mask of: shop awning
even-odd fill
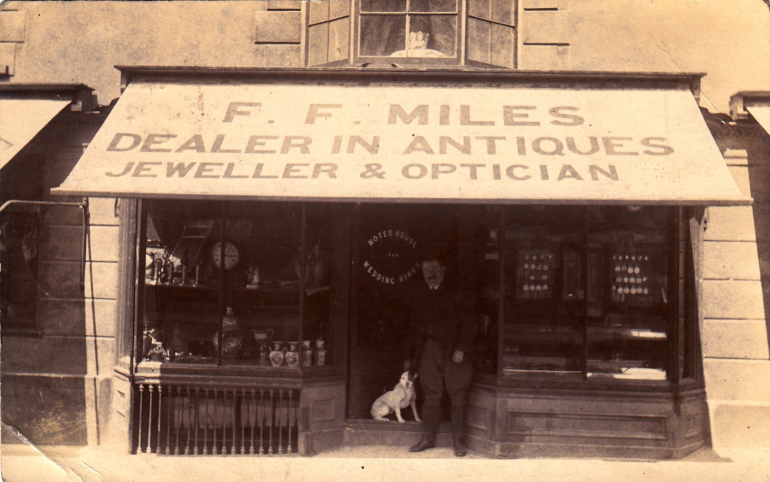
[[[747,106],[746,108],[760,125],[762,126],[764,130],[770,134],[770,105],[764,105],[760,106]]]
[[[72,102],[70,100],[36,99],[0,99],[0,169],[6,165],[26,144],[62,110]]]
[[[55,193],[98,196],[409,202],[579,203],[728,205],[750,203],[737,188],[687,86],[627,87],[617,82],[606,88],[585,82],[566,87],[540,87],[535,83],[447,83],[428,85],[418,82],[322,82],[308,83],[219,81],[147,80],[132,81],[74,169]]]

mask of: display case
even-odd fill
[[[502,347],[502,373],[513,373],[527,371],[550,372],[580,372],[582,335],[580,314],[583,301],[581,290],[575,283],[580,267],[579,257],[574,256],[579,238],[583,210],[579,208],[560,207],[548,208],[519,207],[505,209],[502,247],[504,291]]]
[[[609,206],[510,206],[502,209],[497,220],[485,220],[491,236],[484,257],[484,299],[482,319],[499,320],[498,373],[502,375],[550,374],[586,379],[667,380],[673,360],[670,333],[680,320],[678,290],[670,289],[671,283],[679,283],[680,260],[673,251],[679,240],[676,208]]]
[[[152,201],[147,203],[145,217],[145,271],[143,279],[142,344],[140,358],[143,362],[257,367],[279,371],[308,369],[333,364],[330,346],[332,327],[330,321],[334,218],[332,209],[321,209],[318,205],[298,203],[271,203],[176,201]]]

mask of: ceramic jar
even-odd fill
[[[282,348],[282,341],[273,341],[274,349],[270,353],[269,358],[271,363],[273,367],[279,367],[283,364],[285,357],[284,352]]]
[[[222,354],[222,357],[228,359],[233,359],[238,357],[241,351],[243,345],[244,337],[240,331],[238,325],[238,319],[234,314],[232,307],[227,307],[225,316],[223,318]]]
[[[313,359],[313,351],[311,347],[311,340],[304,340],[302,343],[302,367],[311,367]]]
[[[258,330],[254,330],[254,339],[257,345],[257,350],[259,354],[259,366],[270,366],[271,364],[269,357],[271,350],[271,342],[274,332],[271,328],[263,331]]]
[[[296,368],[299,364],[299,354],[297,350],[298,348],[298,342],[289,342],[289,350],[285,354],[285,360],[287,365],[291,368]]]

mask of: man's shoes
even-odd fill
[[[464,443],[460,440],[456,440],[454,443],[454,450],[455,456],[459,457],[463,457],[468,454],[467,453],[467,448]]]
[[[421,452],[428,449],[435,447],[435,441],[431,441],[423,437],[418,443],[414,445],[409,448],[409,452]]]

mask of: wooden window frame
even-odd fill
[[[407,20],[405,31],[406,36],[405,42],[408,40],[408,19],[410,15],[423,15],[428,14],[423,12],[415,14],[409,12],[409,0],[408,0],[405,13],[380,12],[361,13],[360,0],[355,0],[352,15],[354,19],[352,40],[352,56],[354,64],[385,64],[408,65],[441,66],[460,66],[465,64],[466,48],[467,0],[456,0],[457,10],[451,13],[438,13],[434,15],[456,16],[457,20],[455,34],[455,57],[447,58],[442,58],[371,56],[361,55],[361,16],[382,14],[405,16]],[[404,47],[408,50],[406,42]]]

